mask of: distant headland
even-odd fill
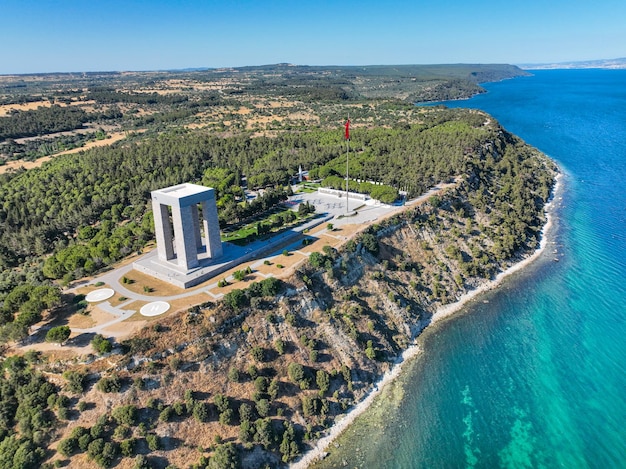
[[[531,69],[535,70],[544,69],[617,69],[626,69],[626,58],[617,58],[615,59],[603,59],[583,61],[562,62],[554,63],[530,64],[520,64],[519,67],[523,69]]]

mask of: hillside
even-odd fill
[[[232,292],[220,303],[207,303],[167,317],[122,343],[116,352],[94,361],[90,358],[37,365],[51,381],[62,388],[68,404],[51,404],[59,419],[49,447],[61,452],[51,459],[69,460],[86,468],[104,464],[131,468],[139,456],[155,467],[215,464],[223,458],[243,461],[244,467],[274,466],[297,456],[339,415],[360,399],[427,323],[438,306],[449,303],[535,249],[543,221],[543,207],[550,193],[555,170],[551,162],[491,122],[487,138],[465,156],[456,188],[369,228],[338,251],[330,249],[314,257],[293,276],[263,289]]]
[[[54,157],[37,169],[10,171],[0,177],[0,264],[0,332],[3,380],[0,389],[0,468],[66,465],[81,467],[224,467],[226,460],[248,467],[273,466],[294,460],[363,395],[430,320],[436,309],[483,283],[536,248],[556,170],[553,163],[499,126],[493,118],[479,111],[418,107],[392,99],[339,99],[320,85],[318,99],[305,99],[298,85],[243,88],[242,81],[221,87],[210,111],[173,109],[203,95],[188,90],[187,101],[168,96],[151,104],[136,92],[98,91],[100,100],[113,99],[131,107],[135,131],[111,145]],[[345,146],[342,123],[349,112],[352,121],[350,177],[382,184],[415,197],[444,182],[447,189],[388,218],[344,233],[360,232],[335,249],[326,245],[293,273],[247,284],[246,290],[231,286],[222,301],[202,299],[195,305],[153,320],[145,329],[118,342],[114,338],[74,333],[66,325],[90,320],[91,310],[82,297],[65,288],[86,281],[85,277],[111,268],[150,244],[153,236],[149,191],[181,182],[198,182],[216,187],[221,227],[232,229],[250,217],[280,207],[290,178],[300,165],[320,177],[337,177],[343,169]],[[44,340],[63,342],[91,344],[91,352],[77,354],[69,347],[51,345],[43,355],[30,349]],[[243,185],[266,193],[255,205],[243,199]],[[53,125],[62,107],[45,114]],[[135,79],[113,75],[101,79]],[[86,94],[81,88],[70,101]]]

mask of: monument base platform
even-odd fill
[[[219,258],[214,260],[201,255],[198,256],[199,265],[196,267],[187,271],[183,271],[175,264],[171,262],[165,262],[158,258],[157,250],[152,251],[133,263],[133,269],[147,274],[181,288],[186,289],[197,285],[217,276],[253,256],[246,256],[253,253],[246,253],[247,249],[230,244],[224,242],[223,246],[224,250],[223,255]]]

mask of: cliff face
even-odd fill
[[[244,466],[274,465],[292,460],[364,394],[429,322],[437,307],[450,303],[534,250],[544,221],[543,208],[550,194],[555,174],[552,162],[502,130],[497,137],[466,153],[465,163],[453,188],[369,228],[347,243],[340,252],[328,248],[321,259],[304,266],[283,283],[279,295],[244,299],[238,304],[206,304],[171,317],[126,342],[128,353],[120,358],[114,370],[102,371],[103,376],[112,372],[129,381],[138,379],[151,384],[142,390],[134,389],[105,397],[107,409],[130,403],[142,409],[142,418],[168,443],[156,454],[181,467],[192,461],[207,462],[197,450],[222,452],[221,440],[233,441]],[[86,396],[96,402],[103,400],[95,388]]]

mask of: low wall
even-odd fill
[[[340,198],[345,196],[347,192],[334,189],[326,188],[318,188],[318,193],[337,196]],[[352,192],[348,192],[348,198],[358,200],[365,201],[369,199],[369,196],[365,194],[361,194]]]

